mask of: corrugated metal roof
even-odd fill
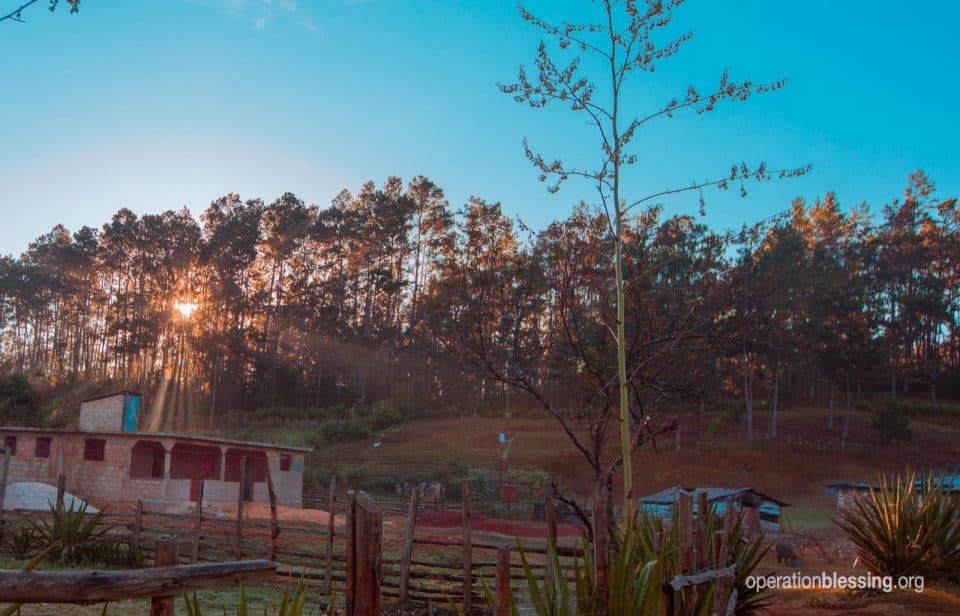
[[[642,504],[674,505],[680,493],[686,493],[696,498],[699,492],[706,492],[708,502],[722,501],[728,498],[734,498],[745,493],[754,493],[762,499],[776,504],[780,506],[788,506],[788,503],[769,496],[752,488],[688,488],[680,486],[675,486],[639,499]]]

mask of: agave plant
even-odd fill
[[[612,616],[641,616],[667,614],[690,616],[711,614],[717,604],[725,605],[730,593],[717,597],[722,588],[716,582],[698,587],[681,589],[668,598],[663,591],[664,583],[683,572],[679,512],[675,510],[672,524],[667,528],[659,518],[639,511],[633,524],[620,529],[608,576],[608,613]],[[731,529],[725,530],[722,521],[713,508],[708,508],[700,521],[704,529],[711,529],[715,532],[705,532],[700,549],[707,554],[714,554],[717,539],[730,547],[724,562],[716,563],[712,567],[736,566],[736,574],[730,587],[737,590],[735,614],[745,616],[756,612],[768,605],[768,594],[748,587],[746,580],[766,552],[761,537],[747,538],[740,517]],[[520,553],[526,580],[526,589],[537,616],[588,616],[595,611],[596,584],[593,575],[592,547],[589,541],[584,541],[582,567],[580,559],[574,559],[574,584],[572,589],[565,575],[557,575],[549,588],[539,582],[521,547]],[[552,560],[555,571],[561,571],[556,545],[548,545],[547,558]],[[495,595],[482,579],[490,608],[495,606]],[[511,616],[519,616],[520,611],[512,601]]]
[[[50,502],[51,522],[42,517],[39,524],[33,523],[42,541],[48,546],[56,546],[52,553],[53,557],[68,562],[80,562],[83,558],[85,548],[108,532],[112,528],[103,524],[105,512],[99,511],[94,514],[87,514],[88,504],[84,503],[77,504],[77,501],[71,501],[69,508],[62,506],[58,507]]]
[[[921,575],[931,579],[941,578],[956,579],[960,572],[960,495],[945,490],[943,480],[929,476],[918,482],[912,474],[889,479],[881,477],[877,488],[855,499],[850,506],[840,511],[836,524],[856,546],[860,559],[871,573],[890,576]]]

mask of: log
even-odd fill
[[[154,567],[163,567],[176,565],[178,560],[178,554],[177,537],[174,535],[162,535],[155,540],[154,559]],[[174,606],[175,594],[171,593],[152,597],[150,614],[153,616],[174,616]],[[169,590],[165,588],[162,590]]]
[[[671,579],[668,585],[675,593],[686,587],[691,586],[697,586],[710,583],[717,580],[735,577],[737,568],[735,564],[721,569],[708,570],[689,575],[677,575]]]
[[[261,560],[253,561],[170,566],[122,571],[28,571],[0,570],[0,602],[7,603],[41,601],[45,603],[101,603],[144,598],[164,593],[179,593],[257,584],[268,584],[276,581],[276,564]]]
[[[410,502],[400,563],[400,585],[399,600],[402,605],[406,605],[409,600],[409,586],[410,570],[417,513],[419,502],[419,490],[416,486],[411,490]]]

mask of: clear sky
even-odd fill
[[[520,149],[525,136],[546,154],[587,161],[596,141],[578,116],[559,109],[532,110],[497,92],[496,83],[511,81],[521,63],[530,65],[540,33],[520,20],[513,0],[165,0],[161,2],[83,0],[79,14],[70,15],[65,3],[52,15],[43,0],[23,13],[27,23],[0,22],[0,254],[19,254],[31,240],[60,222],[73,230],[84,224],[100,226],[121,206],[143,214],[188,206],[198,215],[212,199],[228,192],[271,200],[286,190],[325,207],[341,188],[355,190],[366,180],[427,175],[442,187],[455,208],[472,195],[503,203],[505,211],[536,228],[567,215],[575,202],[593,195],[592,186],[569,183],[556,195],[548,195]],[[696,32],[688,47],[653,75],[639,74],[626,103],[628,111],[647,112],[684,93],[689,83],[705,92],[728,66],[734,79],[790,80],[781,92],[724,107],[704,117],[685,115],[650,126],[636,140],[640,163],[627,179],[626,194],[634,197],[724,172],[733,163],[766,161],[770,166],[814,165],[806,178],[751,187],[750,197],[708,193],[707,222],[717,228],[735,227],[785,209],[796,195],[812,199],[832,189],[847,207],[866,200],[875,210],[901,194],[907,173],[922,167],[937,183],[941,197],[960,194],[958,47],[955,34],[960,4],[844,0],[792,2],[691,0],[677,12],[677,28]],[[590,2],[535,0],[528,8],[545,16],[584,19],[597,8]],[[696,199],[668,202],[667,212],[696,212]],[[0,0],[2,14],[20,4],[19,0]]]

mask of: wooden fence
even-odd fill
[[[335,485],[330,489],[326,522],[278,522],[275,505],[269,521],[247,519],[241,501],[235,520],[204,514],[202,488],[193,514],[177,514],[153,511],[140,502],[131,510],[110,512],[105,519],[115,537],[127,540],[157,565],[180,565],[162,573],[186,581],[192,571],[197,574],[199,587],[182,580],[169,589],[211,588],[248,582],[290,584],[300,580],[324,594],[347,598],[348,614],[371,614],[383,597],[405,604],[412,601],[442,606],[460,604],[466,612],[486,604],[483,587],[494,589],[499,600],[521,594],[527,583],[517,547],[523,550],[529,566],[541,583],[562,575],[572,581],[575,560],[583,554],[574,544],[558,547],[559,571],[553,571],[544,540],[490,542],[474,536],[469,485],[463,484],[462,525],[458,530],[442,532],[417,528],[417,517],[422,508],[417,491],[412,493],[403,519],[390,521],[396,530],[384,538],[383,509],[362,493],[348,493],[348,499],[334,499]],[[717,565],[725,554],[704,554],[704,532],[693,517],[692,500],[679,502],[686,526],[682,534],[686,570],[694,573],[671,581],[662,588],[668,595],[690,586],[729,581],[734,572]],[[71,595],[63,588],[89,588],[92,593],[72,595],[84,602],[99,600],[93,579],[103,580],[105,573],[85,578],[77,572],[73,587],[60,585],[62,601]],[[551,499],[546,499],[546,537],[556,543],[557,532]],[[17,526],[46,513],[8,513],[6,527]],[[599,581],[606,578],[605,549],[599,545],[594,556]],[[177,536],[190,550],[161,551],[171,536]],[[19,601],[6,584],[0,578],[0,602]],[[136,572],[117,572],[116,587],[126,589],[123,580],[136,579]],[[593,515],[604,515],[606,496],[596,495]],[[725,524],[733,523],[735,510],[728,502]],[[224,560],[242,561],[247,558],[261,559],[241,563],[248,569]],[[40,573],[18,574],[40,581]],[[44,601],[54,601],[43,594],[34,594]],[[717,614],[727,613],[723,606],[717,606]],[[140,596],[151,596],[149,585]],[[375,594],[376,606],[366,602]],[[55,576],[45,582],[54,585]]]

